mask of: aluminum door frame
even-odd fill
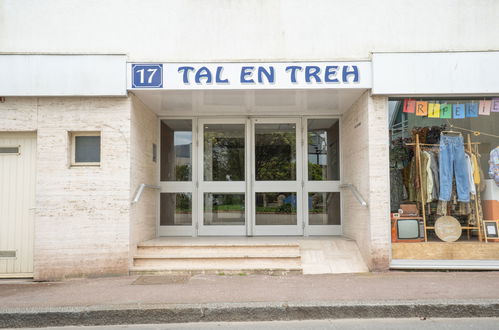
[[[251,119],[251,184],[252,228],[251,232],[253,236],[303,236],[304,232],[303,204],[302,200],[303,192],[303,168],[302,164],[303,160],[303,145],[301,123],[301,119],[296,117],[270,118],[265,118],[259,117]],[[255,150],[255,128],[257,124],[295,124],[296,144],[296,180],[290,181],[256,181]],[[296,192],[297,202],[297,221],[296,225],[256,225],[256,199],[255,197],[257,192]]]
[[[197,235],[202,236],[249,236],[248,228],[249,223],[252,222],[251,215],[249,211],[249,191],[248,182],[250,166],[248,166],[250,157],[250,131],[249,127],[250,122],[247,117],[233,118],[210,118],[198,120],[198,146],[197,150],[198,154],[197,159],[199,158],[197,184],[197,209],[196,216],[198,227]],[[232,182],[222,181],[204,181],[204,124],[243,124],[245,132],[245,167],[244,171],[245,175],[245,180]],[[204,225],[204,200],[203,195],[205,192],[224,193],[245,193],[245,225]]]

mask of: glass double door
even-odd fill
[[[303,235],[300,199],[302,186],[300,154],[297,146],[301,146],[300,121],[296,119],[236,119],[232,120],[206,119],[198,121],[199,143],[199,158],[202,164],[199,180],[198,197],[202,209],[197,212],[199,226],[198,235]]]
[[[306,229],[310,227],[306,234],[339,234],[339,180],[331,180],[331,168],[321,168],[321,164],[328,164],[323,151],[317,148],[327,149],[327,142],[313,137],[305,125],[311,121],[300,118],[245,118],[223,119],[217,118],[199,119],[190,122],[192,127],[186,125],[189,121],[170,120],[162,121],[161,156],[162,181],[160,235],[183,235],[216,236],[220,235],[243,236],[276,235],[304,235]],[[309,150],[312,142],[316,144],[312,158]],[[313,183],[316,176],[324,176],[324,180]],[[332,123],[337,123],[338,119],[332,119]]]

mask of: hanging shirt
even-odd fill
[[[428,174],[427,170],[428,158],[425,151],[423,151],[422,150],[420,159],[421,177],[421,182],[419,182],[419,189],[421,189],[421,193],[418,194],[418,201],[425,203],[427,202],[428,190]]]
[[[426,151],[422,151],[422,160],[423,158],[422,164],[427,166],[421,170],[427,172],[425,173],[427,174],[422,177],[426,177],[426,202],[428,203],[432,201],[433,200],[432,196],[433,188],[433,174],[431,168],[431,158],[430,154]]]
[[[430,165],[433,176],[433,189],[432,196],[433,200],[438,200],[439,196],[439,170],[438,157],[433,151],[429,151],[431,161],[431,165]]]
[[[489,166],[489,177],[495,181],[496,185],[498,185],[499,187],[499,147],[494,148],[490,153]]]
[[[475,154],[471,154],[471,158],[473,169],[473,176],[474,182],[476,185],[480,185],[481,180],[480,176],[478,163],[477,158]]]
[[[419,187],[418,184],[419,183],[418,176],[416,170],[416,163],[415,158],[414,156],[410,163],[409,176],[409,184],[408,186],[409,200],[414,202],[418,200],[418,196],[416,188]]]
[[[469,155],[470,154],[465,153],[465,158],[467,166],[468,176],[469,188],[470,192],[472,195],[476,195],[476,191],[475,186],[473,175],[473,170],[471,158]]]

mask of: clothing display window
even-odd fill
[[[489,201],[482,199],[492,195],[487,181],[492,181],[499,177],[499,113],[483,110],[484,106],[497,100],[493,98],[488,100],[470,99],[460,100],[396,99],[390,100],[390,190],[393,259],[422,259],[499,259],[499,249],[494,256],[481,256],[472,243],[483,244],[496,242],[487,235],[487,221],[497,221],[489,210]],[[443,246],[452,247],[452,252]]]

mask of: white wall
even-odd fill
[[[126,59],[124,55],[53,55],[49,56],[39,55],[0,55],[0,95],[7,96],[126,96]]]
[[[45,280],[105,274],[127,274],[129,265],[130,195],[130,98],[86,98],[82,97],[62,98],[51,97],[41,98],[30,97],[26,98],[7,97],[4,103],[0,103],[0,131],[10,132],[19,131],[37,131],[37,157],[34,253],[34,277],[38,280]],[[101,167],[69,167],[70,144],[68,131],[101,131]]]
[[[379,53],[373,54],[372,64],[373,68],[373,83],[372,94],[397,95],[468,94],[492,94],[499,93],[499,52],[453,52],[451,53]]]
[[[411,1],[389,0],[216,0],[212,1],[192,0],[150,0],[146,1],[132,0],[85,1],[75,0],[5,0],[0,3],[0,52],[71,52],[128,53],[130,61],[196,61],[273,60],[366,59],[371,51],[419,51],[484,50],[499,49],[498,22],[499,0],[429,0]]]
[[[388,269],[390,257],[390,229],[389,208],[390,199],[388,146],[388,130],[387,126],[388,114],[388,98],[379,96],[372,96],[366,91],[343,116],[341,123],[341,139],[343,153],[342,182],[355,185],[361,194],[368,201],[368,207],[362,207],[350,191],[346,189],[342,193],[343,205],[343,212],[342,229],[345,236],[355,239],[366,262],[371,270],[384,270]]]
[[[157,116],[150,110],[135,96],[131,94],[131,119],[130,123],[131,127],[131,141],[130,145],[131,167],[131,179],[130,179],[132,198],[134,197],[138,187],[141,183],[156,185],[158,180],[160,156],[158,138],[159,140],[159,124]],[[137,243],[151,239],[156,238],[157,216],[159,195],[158,190],[145,189],[139,202],[131,205],[130,212],[130,252],[131,262],[136,250]],[[153,143],[157,144],[157,161],[153,163]]]

